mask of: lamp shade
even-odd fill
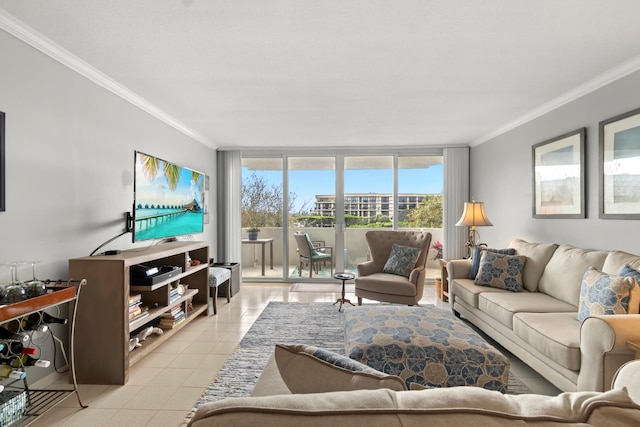
[[[474,201],[470,202],[464,202],[464,210],[461,218],[456,224],[456,226],[491,226],[493,225],[488,219],[486,215],[483,202],[477,202]]]

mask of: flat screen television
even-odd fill
[[[131,229],[133,234],[133,242],[154,239],[160,239],[203,232],[204,216],[204,188],[205,174],[188,168],[179,166],[153,156],[135,150],[134,193],[134,199]]]

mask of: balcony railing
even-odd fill
[[[309,277],[308,266],[303,269],[302,276],[298,276],[299,256],[297,250],[297,245],[293,233],[299,232],[308,233],[312,241],[323,241],[325,246],[333,247],[334,262],[333,271],[335,271],[335,260],[338,255],[336,251],[334,228],[293,227],[289,229],[287,238],[289,251],[287,272],[283,273],[285,263],[283,245],[283,229],[278,227],[262,227],[258,238],[273,238],[273,271],[270,267],[270,257],[268,245],[265,251],[265,276],[262,275],[262,254],[260,245],[242,245],[242,276],[244,280],[259,279],[293,279]],[[368,249],[364,234],[372,228],[346,228],[345,233],[345,247],[342,257],[346,271],[356,272],[357,264],[366,261]],[[430,249],[427,261],[427,281],[440,276],[440,265],[439,260],[435,258],[435,249]],[[432,244],[443,239],[443,229],[423,229],[432,233]],[[329,270],[328,266],[313,274],[313,278],[329,278]],[[243,229],[242,237],[247,239],[247,230]]]

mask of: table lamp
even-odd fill
[[[469,258],[473,252],[473,248],[475,245],[476,226],[491,226],[493,225],[488,219],[486,215],[483,202],[470,201],[472,202],[464,202],[464,210],[461,218],[456,224],[456,226],[469,226],[469,239],[466,244],[469,251]]]

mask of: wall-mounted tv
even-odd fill
[[[166,238],[203,232],[204,216],[204,190],[205,174],[188,168],[182,167],[136,150],[135,156],[133,222],[132,226],[133,236],[133,242],[145,240]]]

